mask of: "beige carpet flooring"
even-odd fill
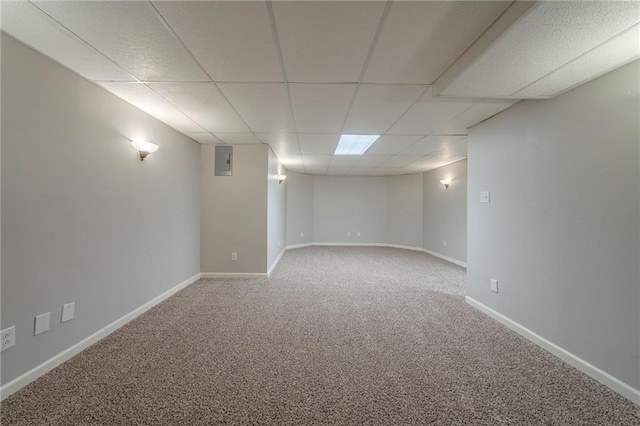
[[[200,280],[2,402],[1,424],[128,425],[265,424],[399,424],[640,425],[640,408],[464,303],[464,270],[422,253],[386,248],[313,247],[288,251],[271,278],[262,280]]]

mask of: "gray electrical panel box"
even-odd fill
[[[215,145],[215,176],[232,176],[233,151],[233,147],[226,145]]]

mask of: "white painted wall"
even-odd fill
[[[385,177],[337,176],[314,176],[313,207],[313,232],[314,242],[325,243],[385,243],[387,239],[387,181]],[[359,231],[360,237],[356,236]],[[347,236],[348,231],[351,235]]]
[[[287,193],[286,234],[287,246],[305,244],[313,243],[313,184],[314,180],[313,175],[303,174],[290,171],[287,172],[286,189]]]
[[[199,144],[8,36],[2,35],[2,177],[2,251],[1,328],[16,326],[16,346],[0,354],[3,384],[39,365],[199,272]],[[144,137],[159,144],[160,150],[142,163],[127,138]],[[51,330],[33,337],[34,316],[51,311]],[[62,304],[76,302],[74,321],[60,324]]]
[[[203,273],[267,273],[267,191],[268,145],[234,145],[233,150],[233,176],[214,176],[215,145],[201,145],[201,269]],[[237,252],[237,261],[231,261],[231,252]]]
[[[387,220],[387,243],[419,248],[423,246],[423,183],[422,174],[416,174],[397,176],[390,176],[386,178],[387,182],[387,203],[388,209]]]
[[[430,251],[435,252],[464,263],[467,255],[467,159],[436,169],[423,173],[424,201],[424,248]],[[454,179],[447,189],[439,182],[443,179]],[[442,242],[446,240],[446,246]]]
[[[640,133],[639,122],[640,63],[636,61],[566,93],[546,101],[523,101],[499,115],[471,129],[469,137],[468,248],[468,295],[631,386],[640,390],[640,253]],[[491,203],[479,204],[479,191],[491,190]],[[489,292],[489,278],[499,279],[499,294]]]
[[[286,240],[286,222],[287,182],[286,178],[282,183],[278,183],[278,174],[286,175],[287,171],[285,167],[281,165],[273,152],[268,148],[268,169],[267,192],[267,247],[268,251],[267,256],[267,271],[270,271],[278,258],[285,248]]]

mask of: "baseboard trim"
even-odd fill
[[[263,278],[268,277],[267,273],[221,273],[203,272],[201,274],[201,278],[231,278],[250,279]]]
[[[382,246],[394,248],[409,250],[422,252],[425,250],[422,248],[410,246],[407,246],[394,244],[383,244]]]
[[[272,265],[269,269],[267,273],[267,277],[271,276],[272,273],[276,266],[277,266],[283,255],[287,249],[286,246],[280,253]]]
[[[441,254],[437,252],[426,249],[422,249],[422,251],[433,256],[457,265],[462,267],[466,269],[467,268],[467,264],[466,263],[450,257]]]
[[[588,375],[604,385],[635,403],[640,405],[640,390],[634,388],[602,370],[539,335],[507,317],[468,296],[465,297],[467,303],[477,309],[511,329],[530,341],[571,365],[580,371]]]
[[[285,250],[286,250],[309,247],[313,245],[313,243],[302,243],[304,244],[300,244],[290,245],[286,246]]]
[[[182,289],[195,282],[201,278],[201,274],[196,274],[130,312],[122,317],[102,328],[96,332],[58,354],[36,367],[0,387],[0,401],[4,399],[17,391],[45,374],[90,346],[113,332]]]

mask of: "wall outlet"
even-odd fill
[[[448,241],[444,240],[442,242],[443,247],[446,247],[447,246],[447,242]]]
[[[301,232],[300,235],[301,238],[305,237],[304,236],[304,232]]]
[[[358,231],[357,234],[358,238],[359,237],[361,236],[361,232]]]
[[[45,313],[35,317],[34,326],[34,335],[38,335],[45,332],[49,330],[50,326],[50,312]]]
[[[237,261],[237,252],[232,252],[231,255],[231,260],[233,261]]]
[[[65,304],[63,305],[61,319],[61,323],[63,323],[71,320],[74,318],[75,302],[70,302],[72,303]]]
[[[484,192],[480,192],[480,203],[489,203],[490,201],[490,191],[482,191]]]
[[[351,235],[351,233],[349,232],[347,232],[347,236],[350,237]]]
[[[5,329],[0,332],[1,341],[1,345],[0,352],[5,350],[11,347],[15,346],[15,326]]]
[[[490,279],[490,287],[492,292],[497,293],[498,293],[498,280],[494,279]]]

